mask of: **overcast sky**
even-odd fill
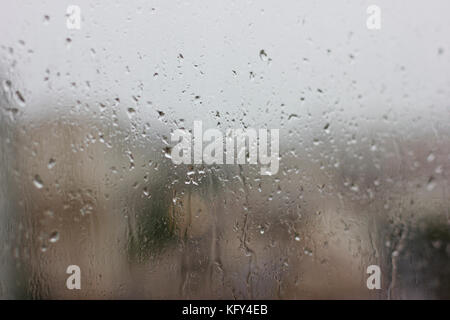
[[[0,63],[15,87],[20,89],[27,102],[27,108],[23,115],[32,118],[48,110],[49,106],[39,107],[44,101],[63,109],[67,103],[79,100],[90,103],[112,101],[119,96],[124,108],[133,102],[133,96],[139,97],[138,112],[143,118],[152,107],[164,110],[175,118],[212,120],[215,110],[238,115],[244,110],[248,116],[247,121],[255,126],[269,123],[273,127],[284,125],[279,113],[309,115],[314,119],[322,117],[324,113],[339,110],[344,118],[358,116],[377,119],[385,112],[400,113],[406,117],[428,110],[426,116],[449,119],[450,75],[450,2],[445,1],[288,1],[116,1],[106,5],[97,1],[55,1],[38,2],[32,1],[4,2],[0,15],[1,37]],[[81,30],[67,30],[66,25],[66,9],[69,4],[77,4],[81,9]],[[367,30],[367,6],[376,3],[381,9],[381,30]],[[150,109],[145,108],[147,101],[153,102]],[[10,55],[8,47],[13,47],[14,53]],[[262,49],[267,55],[259,56]]]

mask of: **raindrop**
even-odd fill
[[[427,183],[427,187],[426,187],[428,191],[432,191],[435,188],[436,184],[435,180],[433,176],[431,176],[428,181]]]
[[[59,232],[57,231],[55,231],[51,233],[50,236],[49,241],[52,243],[56,243],[59,239]]]
[[[79,209],[81,215],[84,216],[91,214],[92,214],[94,208],[89,204],[85,204],[81,209],[80,207],[80,211]]]
[[[171,153],[172,149],[169,147],[165,147],[163,151],[164,152],[164,156],[169,159],[171,159],[172,158]]]
[[[377,150],[377,148],[376,144],[373,143],[370,148],[371,151],[373,152]]]
[[[259,53],[259,56],[261,60],[265,62],[266,60],[267,62],[267,54],[264,49],[261,49]]]
[[[313,144],[316,146],[318,146],[320,144],[320,140],[318,138],[314,138],[313,140]]]
[[[127,109],[127,112],[129,119],[133,119],[131,118],[135,115],[136,111],[135,109],[130,107],[130,108]]]
[[[40,176],[39,175],[35,175],[33,182],[36,188],[41,189],[42,189],[44,185],[42,180]]]
[[[3,83],[3,87],[5,92],[10,92],[12,84],[10,80],[4,80]]]
[[[164,117],[165,113],[163,111],[159,111],[158,109],[157,113],[158,111],[159,118],[160,118]]]
[[[20,91],[17,90],[15,93],[16,99],[20,106],[25,106],[25,100],[23,96]]]
[[[52,158],[51,157],[48,163],[48,169],[52,169],[56,164],[56,160]]]

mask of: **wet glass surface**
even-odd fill
[[[434,0],[432,8],[421,1],[398,2],[378,1],[381,12],[381,29],[368,29],[367,2],[262,1],[191,2],[135,1],[120,2],[78,1],[78,11],[56,1],[3,3],[0,18],[0,144],[0,298],[138,298],[275,299],[364,298],[375,299],[450,298],[450,213],[449,209],[450,137],[450,2]],[[255,130],[261,143],[260,129],[279,129],[279,156],[272,159],[278,170],[266,172],[259,153],[253,164],[251,146],[241,154],[244,163],[238,163],[238,151],[232,163],[175,163],[173,150],[177,143],[172,138],[175,132],[194,135],[194,121],[201,121],[204,130],[217,129],[224,141],[230,129]],[[80,266],[82,290],[69,290],[66,283],[68,265]],[[369,290],[367,267],[377,265],[381,270],[380,290]],[[224,150],[223,158],[231,154],[223,143],[215,151]]]

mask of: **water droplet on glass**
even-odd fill
[[[435,188],[436,184],[434,177],[431,176],[428,181],[427,183],[427,187],[426,187],[428,191],[432,191]]]
[[[261,49],[259,53],[259,56],[261,60],[265,62],[266,60],[267,62],[267,54],[264,49]]]
[[[56,164],[56,160],[52,158],[51,158],[48,163],[48,169],[52,169]]]
[[[59,232],[57,231],[55,231],[51,233],[50,236],[49,241],[52,243],[56,243],[59,239]]]
[[[3,88],[5,92],[10,92],[11,90],[11,88],[12,84],[10,80],[4,80],[3,83]]]
[[[36,188],[41,189],[42,189],[44,185],[42,180],[40,176],[39,175],[35,175],[33,182]]]
[[[171,153],[172,149],[170,147],[166,147],[165,149],[164,147],[163,153],[164,151],[164,156],[169,159],[171,159],[172,158]]]
[[[44,210],[44,215],[50,218],[53,218],[54,216],[54,212],[50,210],[46,210],[45,212]]]
[[[135,115],[136,111],[135,109],[130,107],[130,108],[127,109],[127,112],[129,119],[133,119],[131,118]]]
[[[21,107],[25,106],[25,100],[21,92],[17,90],[15,93],[16,100]]]

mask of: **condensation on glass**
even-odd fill
[[[262,1],[194,2],[136,1],[120,2],[77,1],[79,22],[67,10],[66,3],[7,2],[2,4],[0,50],[0,298],[164,298],[257,299],[369,298],[373,299],[450,298],[450,218],[449,214],[450,132],[450,4],[443,0],[432,3],[377,1],[381,11],[381,29],[371,31],[367,26],[367,2]],[[192,132],[194,121],[202,121],[204,129],[279,129],[279,171],[273,175],[262,175],[258,164],[173,164],[171,135],[177,128]],[[66,284],[70,264],[81,269],[81,290],[69,290]],[[381,268],[381,289],[369,290],[367,268],[373,264]]]

